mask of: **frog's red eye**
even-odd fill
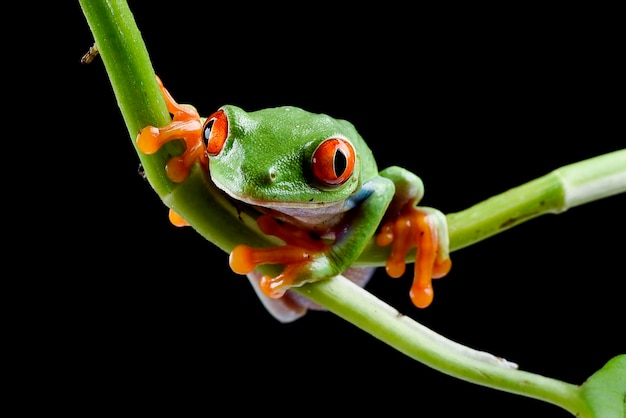
[[[221,152],[228,135],[228,120],[223,110],[218,110],[205,120],[202,131],[203,139],[206,146],[207,154],[210,156],[216,156]]]
[[[353,147],[347,140],[340,138],[330,138],[323,141],[314,152],[312,162],[313,174],[318,180],[327,185],[339,185],[345,183],[350,177],[354,170],[356,155]]]

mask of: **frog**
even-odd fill
[[[281,323],[291,322],[303,316],[309,310],[325,310],[294,290],[302,285],[342,275],[364,288],[378,267],[353,265],[371,239],[378,245],[391,247],[384,267],[389,277],[398,278],[405,274],[409,252],[414,251],[414,270],[409,296],[416,308],[427,308],[435,298],[431,280],[446,276],[451,268],[446,216],[438,209],[418,205],[424,195],[424,183],[415,173],[398,166],[390,166],[380,170],[372,151],[352,123],[321,113],[313,113],[294,106],[278,106],[248,112],[235,105],[223,105],[207,117],[201,117],[194,106],[176,102],[157,75],[157,80],[172,120],[164,127],[146,126],[137,133],[136,144],[141,153],[153,154],[169,141],[180,140],[185,142],[184,152],[166,162],[166,175],[175,183],[184,182],[193,164],[199,164],[217,188],[238,208],[245,207],[257,214],[256,223],[261,232],[280,242],[268,247],[252,247],[242,243],[229,253],[229,266],[235,274],[246,275],[267,311]],[[282,265],[282,273],[272,276],[260,272],[259,267],[268,264]],[[175,226],[188,226],[185,220],[170,208],[169,219]]]

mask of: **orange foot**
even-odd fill
[[[166,102],[167,108],[172,117],[171,123],[161,128],[148,126],[140,130],[136,140],[139,150],[147,154],[152,154],[158,151],[167,142],[178,139],[184,139],[186,146],[185,151],[179,156],[170,158],[165,167],[168,178],[174,182],[179,183],[183,181],[188,177],[191,166],[198,161],[208,169],[208,159],[202,139],[202,124],[198,112],[191,106],[179,105],[164,87],[161,81],[157,76],[158,83]]]
[[[240,245],[234,248],[230,255],[229,262],[232,270],[239,274],[248,274],[263,264],[281,264],[285,266],[284,272],[275,277],[262,276],[259,284],[263,293],[272,298],[279,298],[291,287],[302,283],[301,272],[320,255],[331,246],[322,239],[292,225],[281,223],[269,215],[262,215],[257,220],[257,224],[264,234],[278,237],[287,245],[264,248],[254,248],[244,245]]]
[[[447,240],[447,227],[442,230],[442,226],[445,227],[445,217],[433,209],[416,207],[411,203],[407,203],[397,215],[383,225],[380,232],[376,237],[376,244],[386,246],[392,243],[391,254],[386,263],[386,271],[391,277],[398,278],[404,274],[406,265],[406,256],[410,248],[418,247],[414,267],[414,277],[410,293],[410,297],[414,305],[420,308],[425,308],[431,304],[434,294],[431,279],[445,276],[451,268],[451,261],[448,254],[447,241],[443,244],[442,240]],[[440,237],[444,232],[446,236]]]

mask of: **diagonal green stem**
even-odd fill
[[[484,352],[471,349],[445,338],[399,312],[348,280],[335,280],[335,279],[303,286],[300,293],[307,297],[412,358],[442,372],[467,381],[500,390],[518,394],[551,403],[564,409],[579,417],[594,417],[582,397],[580,386],[516,369],[515,365],[503,359]]]

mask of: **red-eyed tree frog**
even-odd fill
[[[192,165],[200,162],[209,172],[211,181],[238,205],[249,205],[259,212],[257,223],[263,233],[277,237],[285,244],[267,248],[252,248],[243,244],[234,248],[229,258],[232,271],[247,276],[268,311],[281,322],[290,322],[300,317],[309,309],[320,309],[316,305],[289,289],[342,274],[364,287],[375,268],[370,267],[351,267],[371,238],[380,246],[393,245],[385,268],[391,277],[399,277],[405,273],[405,261],[409,250],[416,249],[414,277],[409,296],[416,307],[427,307],[434,300],[431,279],[446,275],[450,269],[446,216],[436,209],[416,206],[425,192],[421,179],[405,169],[395,166],[379,171],[372,152],[351,123],[287,106],[247,112],[236,106],[224,105],[207,118],[201,118],[194,107],[177,103],[158,80],[172,119],[170,124],[162,128],[146,127],[137,136],[138,149],[147,154],[155,153],[165,142],[184,138],[187,147],[182,155],[171,159],[166,166],[167,175],[174,182],[184,182]],[[280,264],[285,268],[277,277],[266,277],[255,269],[262,264]],[[179,227],[186,223],[170,211],[170,220]]]

